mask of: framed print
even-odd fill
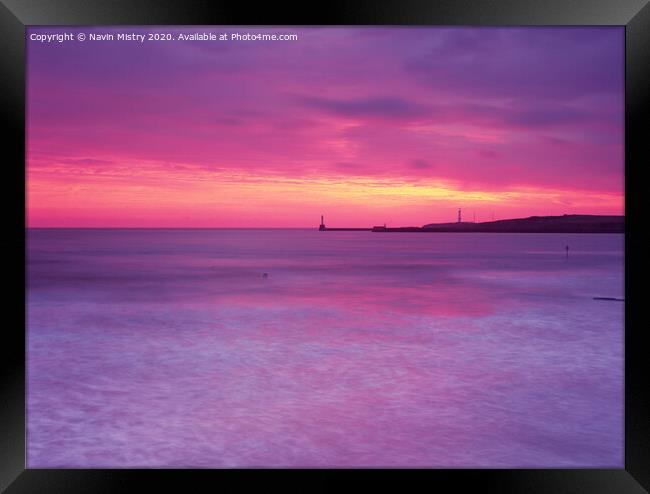
[[[156,482],[208,482],[311,474],[327,482],[334,474],[396,483],[409,476],[507,492],[644,492],[648,487],[648,416],[643,316],[633,282],[639,277],[639,171],[646,160],[649,8],[644,1],[612,2],[422,2],[324,5],[318,13],[170,2],[61,2],[56,5],[30,0],[0,6],[3,31],[3,106],[8,117],[6,168],[12,193],[5,196],[8,265],[12,266],[5,349],[2,486],[7,492],[129,490]]]

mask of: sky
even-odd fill
[[[419,226],[427,223],[455,221],[459,207],[468,221],[559,214],[624,214],[624,29],[620,27],[475,28],[211,27],[175,28],[91,27],[27,29],[27,221],[29,227],[316,227],[324,213],[327,226]],[[295,41],[35,41],[30,35],[62,33],[126,33],[270,33],[297,34]]]

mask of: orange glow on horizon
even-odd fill
[[[396,226],[420,226],[427,223],[454,221],[457,208],[461,207],[469,214],[476,213],[478,221],[535,215],[551,215],[569,213],[606,214],[623,209],[622,195],[598,191],[545,189],[522,186],[501,190],[468,190],[450,181],[400,181],[388,178],[353,176],[333,178],[266,176],[226,172],[218,173],[190,167],[163,174],[153,163],[141,167],[127,166],[121,173],[103,174],[80,174],[75,177],[53,171],[53,166],[42,172],[36,166],[28,174],[28,226],[33,227],[72,227],[76,226],[135,227],[314,227],[321,212],[334,225],[345,227],[389,223]]]

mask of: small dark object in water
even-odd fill
[[[624,299],[609,297],[596,297],[592,298],[595,300],[599,300],[616,301],[623,301],[624,303]]]
[[[268,273],[263,273],[262,276],[264,278],[268,278]]]

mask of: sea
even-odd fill
[[[557,234],[320,232],[314,229],[28,229],[27,234],[27,298],[26,351],[27,373],[27,467],[36,468],[424,467],[429,468],[621,468],[624,464],[624,234]]]

